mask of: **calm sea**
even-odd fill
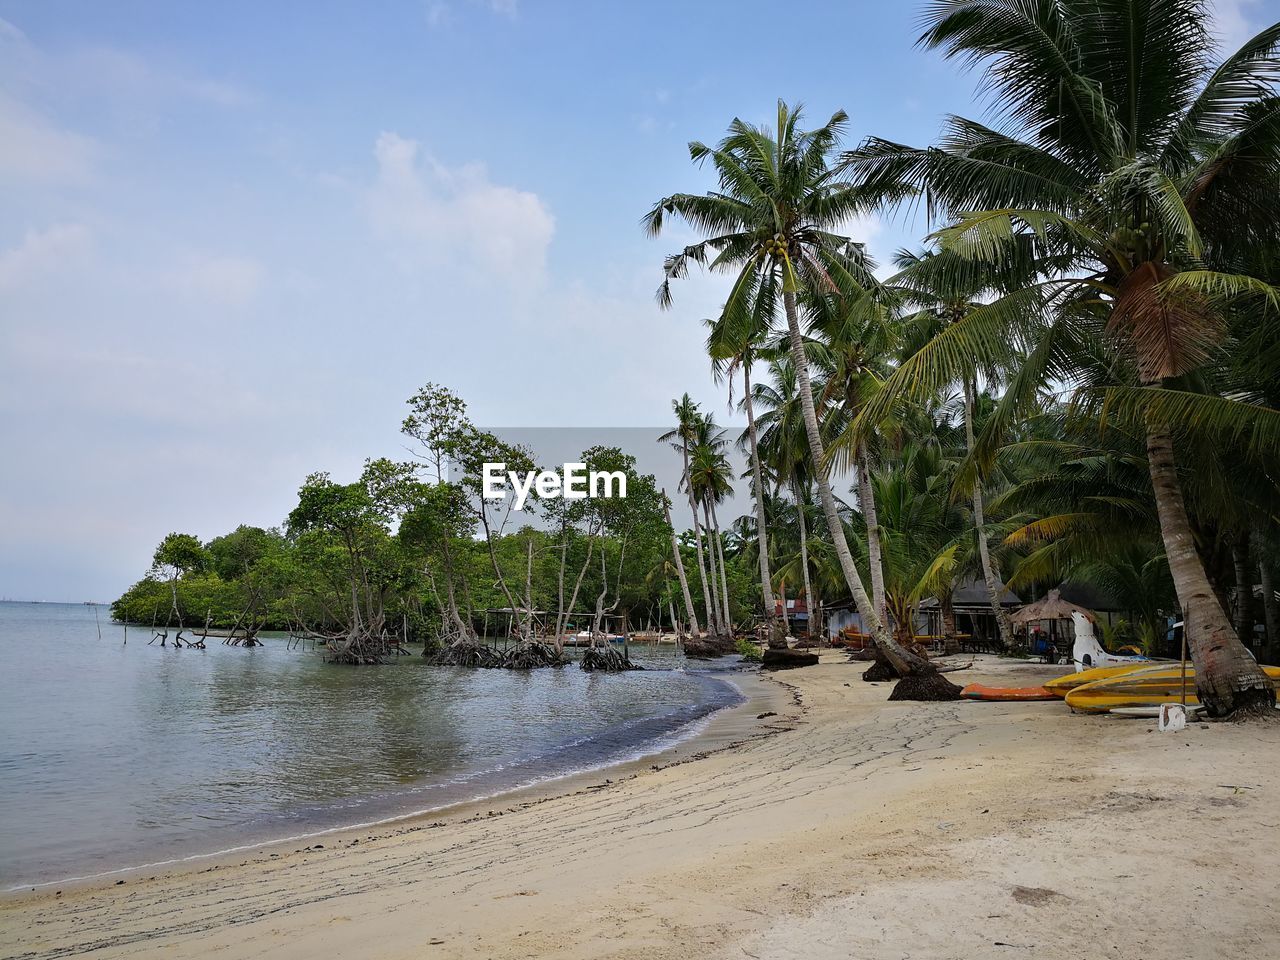
[[[673,648],[631,648],[649,670],[617,675],[588,674],[574,667],[526,672],[430,667],[418,655],[381,668],[326,665],[316,653],[288,649],[284,637],[266,638],[265,646],[243,649],[212,641],[206,651],[149,645],[149,630],[110,623],[105,606],[0,602],[0,887],[13,888],[201,854],[424,810],[644,754],[692,733],[701,718],[740,699],[736,690],[713,672],[691,670]]]

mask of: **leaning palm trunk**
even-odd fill
[[[671,532],[673,555],[690,628],[690,635],[695,638],[699,636],[699,627],[677,537],[670,513],[670,504],[663,490],[663,501],[666,520]],[[673,628],[679,633],[678,627],[676,623],[673,609],[672,615],[673,621]]]
[[[1001,602],[1002,598],[1001,584],[996,576],[991,560],[989,544],[985,530],[984,501],[981,486],[981,478],[975,474],[972,496],[974,521],[976,529],[981,566],[991,608],[996,621],[1001,643],[1006,651],[1011,649],[1013,644],[1013,633],[1011,624]],[[974,408],[974,386],[967,378],[964,383],[964,415],[967,450],[972,457],[975,444],[973,424]]]
[[[692,486],[689,461],[688,442],[685,438],[682,443],[684,466],[684,478],[690,506],[695,537],[697,559],[709,632],[716,637],[721,633],[718,626],[715,608],[712,603],[700,525],[698,517],[698,509]]]
[[[887,612],[881,538],[873,486],[870,475],[870,458],[865,444],[858,444],[858,484],[860,504],[866,524],[872,600],[878,615],[882,621],[887,623]]]
[[[1275,700],[1275,689],[1235,633],[1211,587],[1195,545],[1176,469],[1172,436],[1167,426],[1147,421],[1147,450],[1161,532],[1172,577],[1183,615],[1185,634],[1195,667],[1198,696],[1212,716],[1224,716],[1238,712],[1269,712]]]
[[[834,549],[854,602],[883,656],[903,678],[928,674],[933,678],[945,681],[928,662],[902,648],[887,631],[884,623],[871,603],[854,562],[823,465],[825,453],[819,431],[799,320],[795,292],[789,290],[784,293],[784,306],[788,321],[790,349],[797,374],[803,417],[821,503]],[[959,689],[947,682],[957,696]]]
[[[767,525],[765,512],[762,473],[758,450],[758,443],[750,381],[750,361],[743,362],[744,388],[744,402],[748,423],[748,433],[754,493],[761,586],[766,619],[769,625],[768,646],[775,649],[786,648],[786,627],[777,613],[776,602],[772,588],[768,549]]]

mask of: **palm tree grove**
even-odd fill
[[[778,103],[776,123],[757,126],[735,118],[716,144],[690,143],[691,162],[712,167],[719,185],[709,193],[672,193],[655,203],[644,224],[654,236],[680,220],[701,238],[666,258],[659,301],[675,308],[679,280],[694,268],[730,274],[733,283],[720,315],[709,321],[708,352],[716,371],[741,378],[757,514],[751,518],[765,610],[773,610],[771,576],[792,538],[785,515],[804,531],[803,592],[816,578],[853,602],[904,697],[949,698],[959,690],[910,647],[911,616],[921,598],[947,593],[966,572],[982,582],[1003,647],[1014,648],[1000,593],[1006,584],[1025,591],[1075,577],[1117,589],[1136,606],[1152,604],[1182,620],[1201,700],[1212,715],[1269,717],[1276,691],[1256,660],[1253,586],[1260,581],[1271,652],[1277,648],[1273,568],[1280,541],[1279,293],[1274,285],[1280,256],[1280,24],[1268,28],[1224,59],[1216,59],[1199,2],[1033,3],[943,0],[927,5],[921,44],[978,71],[994,105],[984,120],[948,117],[936,143],[916,146],[851,135],[845,112],[811,124],[799,104]],[[925,212],[932,231],[888,265],[875,264],[844,227],[861,214],[906,207]],[[1150,619],[1131,625],[1152,650],[1160,627]],[[842,502],[831,477],[856,475],[850,503]],[[675,406],[682,435],[697,433],[685,400]]]
[[[0,0],[0,492],[0,959],[561,960],[1275,960],[1280,957],[1280,409],[1280,0],[645,0],[329,0],[323,3]]]

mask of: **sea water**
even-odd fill
[[[619,674],[586,673],[575,666],[521,672],[434,667],[411,655],[384,666],[351,667],[325,663],[317,651],[290,648],[284,636],[264,636],[264,646],[241,649],[211,638],[205,650],[150,644],[150,629],[112,623],[104,606],[0,602],[0,887],[14,888],[189,857],[427,810],[653,752],[695,730],[701,718],[738,700],[737,691],[714,672],[692,669],[672,647],[631,647],[632,657],[650,669]]]

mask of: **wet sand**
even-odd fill
[[[862,683],[862,666],[827,653],[822,664],[750,686],[751,702],[715,718],[703,736],[660,756],[418,821],[322,838],[308,850],[293,845],[126,879],[123,885],[90,884],[9,897],[0,906],[0,955],[7,957],[401,957],[833,958],[1274,956],[1280,948],[1274,869],[1280,849],[1280,726],[1194,725],[1180,734],[1159,734],[1151,721],[1072,716],[1061,703],[887,704],[888,686]],[[955,679],[1021,686],[1062,673],[1061,669],[984,659]]]

